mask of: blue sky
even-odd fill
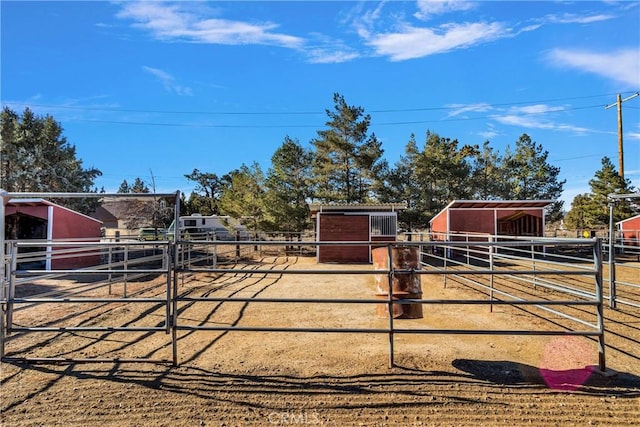
[[[371,117],[371,129],[382,142],[388,162],[396,163],[412,133],[421,145],[428,130],[465,144],[481,144],[488,140],[501,154],[525,132],[548,151],[550,163],[561,168],[561,179],[567,180],[563,197],[567,210],[574,195],[590,191],[588,183],[606,155],[618,166],[616,108],[605,109],[619,93],[628,98],[640,89],[640,1],[517,1],[358,1],[109,2],[91,1],[1,1],[1,104],[21,113],[26,105],[39,114],[50,114],[59,122],[85,167],[96,167],[105,174],[95,182],[109,192],[116,190],[124,178],[131,182],[138,176],[150,184],[153,175],[158,192],[181,190],[190,194],[194,184],[183,178],[195,168],[221,175],[255,160],[266,172],[272,155],[287,135],[306,145],[324,128],[335,91],[343,95],[349,105],[362,106]],[[623,103],[625,177],[640,188],[640,100],[640,96]]]

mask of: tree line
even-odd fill
[[[243,219],[258,229],[272,231],[302,231],[309,228],[309,203],[406,203],[407,209],[399,213],[400,226],[408,230],[426,229],[430,219],[454,199],[509,200],[554,200],[547,212],[547,222],[563,219],[563,203],[560,199],[566,180],[559,180],[560,168],[550,164],[547,150],[525,133],[501,154],[488,142],[471,145],[427,131],[422,142],[410,134],[401,157],[392,165],[384,157],[382,143],[370,129],[371,118],[362,107],[349,105],[341,94],[333,95],[333,109],[327,109],[325,127],[305,146],[296,139],[287,135],[271,157],[271,164],[265,172],[256,161],[222,175],[195,169],[184,177],[195,184],[194,191],[182,200],[182,214],[199,213],[203,215],[221,214]],[[2,134],[0,187],[8,191],[40,191],[97,192],[92,183],[102,173],[95,168],[83,169],[81,160],[75,158],[75,147],[69,144],[62,134],[62,128],[51,116],[37,117],[27,108],[21,117],[5,106],[1,118]],[[607,157],[602,160],[602,168],[590,182],[592,192],[577,196],[564,220],[569,228],[594,228],[608,223],[607,195],[613,193],[630,193],[634,190],[629,181],[620,178]],[[124,180],[118,192],[151,192],[142,179],[137,178],[131,186]],[[614,213],[616,221],[632,216],[634,206],[627,202],[620,202]],[[77,206],[81,211],[91,207]]]

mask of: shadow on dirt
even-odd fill
[[[121,392],[120,384],[135,385],[153,390],[216,401],[224,401],[244,406],[256,406],[255,396],[269,396],[269,405],[303,396],[347,396],[365,398],[363,402],[349,401],[340,403],[334,408],[352,408],[371,405],[367,397],[390,394],[396,397],[396,402],[379,403],[381,408],[454,402],[464,404],[481,403],[481,399],[471,398],[462,390],[474,390],[473,394],[481,395],[489,389],[493,392],[507,394],[515,391],[524,398],[528,394],[535,395],[537,399],[552,399],[559,393],[568,392],[573,395],[587,397],[607,397],[637,399],[640,395],[640,376],[624,373],[599,373],[590,368],[566,371],[545,371],[528,365],[507,361],[489,361],[465,359],[457,359],[451,363],[457,371],[425,370],[399,366],[387,371],[339,375],[316,374],[311,376],[250,372],[220,372],[192,366],[171,367],[157,364],[133,365],[128,363],[90,364],[34,364],[12,363],[17,370],[0,381],[3,387],[8,386],[27,372],[42,376],[42,387],[12,402],[5,402],[4,410],[14,409],[30,398],[46,391],[57,391],[57,384],[66,377],[84,381],[100,381],[106,397],[108,390]]]
[[[507,361],[496,361],[461,359],[457,359],[452,362],[452,366],[478,380],[495,384],[508,386],[523,385],[542,385],[550,389],[561,391],[579,391],[594,394],[619,395],[621,397],[640,397],[640,377],[635,375],[621,372],[609,371],[602,372],[595,366],[587,366],[578,369],[562,370],[545,369],[519,363]]]

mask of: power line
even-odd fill
[[[69,121],[95,123],[127,125],[146,126],[180,127],[195,128],[294,128],[317,128],[319,124],[220,124],[200,123],[202,124],[186,123],[150,122],[109,120],[70,118],[63,118],[59,121]],[[380,122],[376,122],[374,126],[390,126],[414,124],[437,123],[466,121],[477,120],[495,119],[499,117],[499,113],[487,115],[470,117],[460,117],[439,119],[408,121]],[[600,104],[587,106],[563,108],[555,108],[550,110],[531,112],[519,112],[518,114],[522,116],[542,115],[543,114],[572,111],[597,108],[602,108]]]
[[[273,112],[265,111],[261,112],[255,111],[245,111],[241,112],[225,111],[191,111],[169,110],[153,110],[99,107],[90,107],[63,105],[39,104],[10,101],[4,101],[5,104],[37,107],[41,108],[62,109],[86,111],[96,111],[115,112],[138,113],[168,114],[193,115],[236,115],[240,116],[300,115],[312,115],[325,114],[325,110],[321,111],[277,111]],[[606,94],[590,95],[525,101],[494,103],[477,103],[491,107],[504,107],[531,104],[566,101],[582,99],[589,99],[612,96],[616,94],[608,93]],[[400,109],[385,109],[369,110],[368,113],[390,113],[409,112],[432,111],[447,111],[456,110],[465,105],[474,105],[472,104],[461,104],[455,105],[453,104],[448,106],[404,108]]]

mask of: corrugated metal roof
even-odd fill
[[[454,200],[444,209],[488,209],[501,208],[505,209],[516,208],[528,208],[545,207],[553,203],[553,200]]]
[[[310,209],[311,213],[333,211],[357,211],[361,212],[384,211],[394,211],[403,210],[407,208],[406,202],[400,203],[379,203],[359,204],[355,204],[343,203],[345,204],[335,203],[328,204],[314,203],[310,204]]]
[[[21,206],[52,206],[56,208],[65,210],[74,213],[74,214],[91,220],[102,224],[104,222],[100,220],[71,209],[57,204],[47,200],[39,198],[33,198],[13,199],[12,197],[6,205],[7,206],[18,208]]]

